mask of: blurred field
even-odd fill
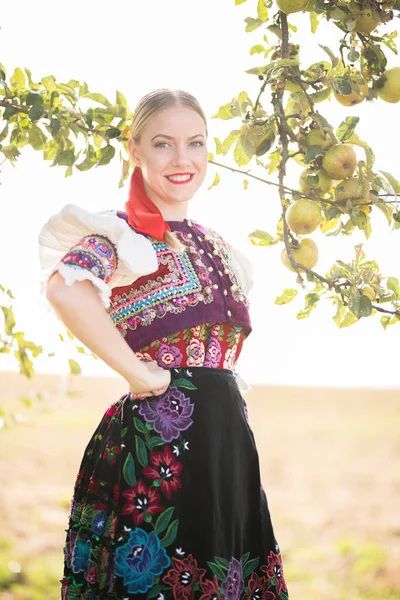
[[[284,566],[292,600],[400,600],[400,390],[341,390],[307,389],[255,386],[245,397],[259,448],[264,486],[268,496],[276,532],[284,557]],[[105,408],[126,391],[123,380],[74,377],[38,376],[31,383],[17,375],[3,373],[0,377],[0,405],[21,415],[17,424],[0,432],[0,600],[58,600],[62,563],[62,548],[71,492],[83,451]],[[37,391],[43,392],[43,400],[27,410],[19,400],[18,396],[33,397]]]

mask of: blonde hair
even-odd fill
[[[130,136],[135,142],[139,143],[143,131],[151,119],[163,110],[174,107],[182,107],[189,108],[196,111],[200,115],[204,122],[206,130],[206,135],[208,135],[207,122],[205,114],[198,101],[194,96],[182,90],[173,90],[166,88],[159,88],[147,94],[140,99],[134,110],[134,116],[132,122]],[[172,232],[167,231],[164,235],[164,240],[172,249],[182,252],[186,249]]]

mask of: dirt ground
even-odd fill
[[[294,600],[400,600],[400,390],[353,390],[254,386],[245,396],[259,451],[263,483],[268,497],[277,539],[281,546],[290,596]],[[32,384],[15,374],[1,374],[0,405],[19,414],[19,423],[0,431],[0,600],[57,600],[59,595],[57,578],[61,577],[62,549],[68,507],[73,484],[85,446],[105,409],[126,390],[123,380],[82,377],[37,376]],[[32,397],[40,389],[44,399],[28,410],[16,399],[20,396]]]

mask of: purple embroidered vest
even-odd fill
[[[148,236],[157,254],[158,270],[152,274],[141,277],[128,286],[113,288],[108,312],[113,322],[124,337],[131,348],[136,351],[155,340],[198,324],[226,322],[243,326],[247,337],[252,329],[248,308],[249,304],[236,266],[230,255],[227,244],[219,234],[189,219],[181,221],[168,221],[172,230],[187,249],[183,254],[172,251],[166,244]],[[127,222],[127,214],[118,211],[118,216]]]

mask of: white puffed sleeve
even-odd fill
[[[253,286],[254,284],[254,265],[250,259],[240,250],[231,244],[232,243],[226,242],[232,259],[237,269],[243,288],[245,294],[247,295]]]
[[[43,271],[42,292],[46,287],[48,279],[57,270],[64,278],[67,285],[71,285],[76,281],[87,279],[93,283],[98,291],[105,307],[109,307],[111,288],[129,285],[141,276],[155,272],[158,267],[157,255],[150,241],[144,236],[136,232],[112,210],[97,212],[90,212],[74,204],[67,204],[60,212],[52,216],[39,233],[39,258]]]

